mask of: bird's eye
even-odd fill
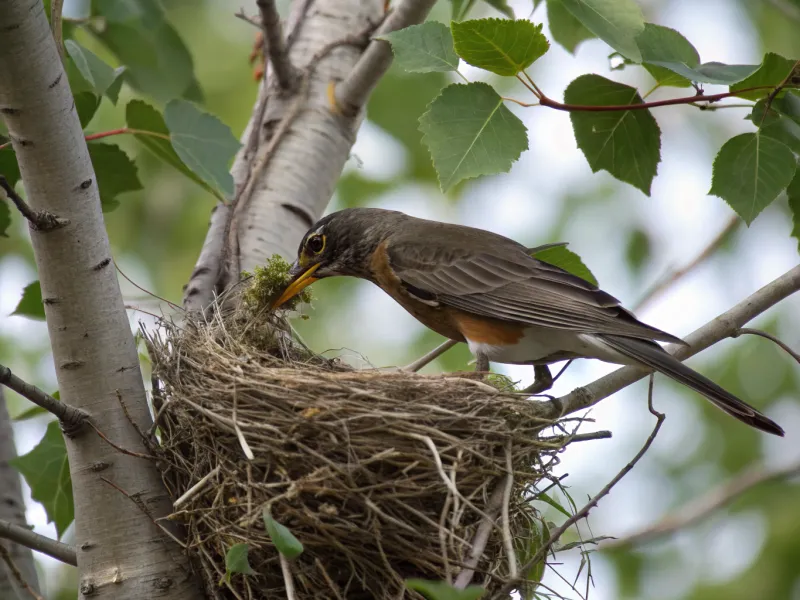
[[[306,246],[309,250],[315,254],[320,254],[324,250],[325,246],[325,240],[324,236],[320,235],[315,235],[307,239]]]

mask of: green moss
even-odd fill
[[[242,279],[251,277],[248,288],[243,292],[243,300],[248,307],[256,311],[270,306],[272,302],[278,298],[292,281],[289,274],[290,264],[280,256],[276,254],[267,260],[264,266],[255,268],[254,273],[242,272]],[[311,291],[307,287],[297,295],[282,305],[281,309],[293,310],[301,303],[310,303],[312,299]]]
[[[485,376],[484,382],[502,392],[512,392],[516,391],[514,381],[506,375],[498,373],[490,373]]]

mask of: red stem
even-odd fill
[[[709,95],[699,94],[689,97],[678,98],[627,105],[608,105],[602,106],[566,104],[553,100],[546,96],[542,95],[539,100],[539,105],[559,110],[570,112],[584,111],[589,112],[608,112],[646,109],[663,106],[686,104],[697,102],[715,102],[728,97],[735,97],[748,92],[762,90],[773,90],[775,86],[758,86],[735,91]]]
[[[86,141],[90,141],[116,135],[131,133],[131,131],[127,128],[118,128],[120,129],[111,130],[88,135],[84,136]]]

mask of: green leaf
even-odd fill
[[[250,565],[248,561],[249,546],[243,542],[232,546],[227,552],[225,557],[226,573],[225,575],[226,581],[230,582],[231,575],[234,573],[241,573],[247,575],[252,575],[256,574]]]
[[[112,87],[125,71],[124,67],[114,69],[96,55],[73,40],[65,40],[66,49],[82,76],[89,84],[97,96],[102,96]],[[118,85],[109,97],[115,105],[119,89]]]
[[[515,15],[512,8],[509,5],[506,0],[484,0],[484,2],[495,9],[499,12],[504,15],[510,19],[514,19]]]
[[[82,91],[84,92],[79,92],[74,95],[74,101],[81,125],[82,129],[85,129],[92,119],[100,103],[100,97],[89,91]]]
[[[574,54],[577,47],[582,41],[595,37],[593,33],[586,28],[572,13],[568,11],[561,0],[547,0],[547,11],[549,27],[553,40],[570,52]]]
[[[295,559],[301,555],[304,549],[302,543],[293,535],[289,529],[274,520],[268,510],[265,508],[262,515],[268,535],[278,551],[285,557],[290,560]]]
[[[377,37],[390,43],[397,65],[409,72],[440,72],[453,71],[458,68],[459,59],[454,49],[452,36],[449,28],[444,24],[430,21],[419,25],[415,25]]]
[[[582,261],[578,255],[563,246],[558,246],[545,249],[532,254],[534,258],[560,268],[596,286],[598,282],[591,272]]]
[[[119,203],[116,197],[123,193],[143,189],[137,174],[137,167],[124,151],[115,145],[94,142],[88,144],[89,154],[93,164],[100,196],[103,212],[110,212],[118,207]]]
[[[651,244],[650,239],[646,232],[638,228],[634,228],[628,235],[625,252],[627,261],[633,272],[637,274],[641,272],[651,255]]]
[[[457,589],[445,582],[420,579],[407,579],[405,582],[407,588],[422,594],[429,600],[476,600],[482,597],[484,593],[484,588],[472,584],[465,589]]]
[[[25,287],[23,293],[22,297],[12,315],[22,316],[36,320],[45,320],[45,314],[40,283],[38,280]]]
[[[751,75],[730,87],[731,92],[753,87],[770,86],[776,86],[784,81],[787,77],[793,71],[796,61],[788,59],[773,53],[767,53],[764,58],[760,67]],[[765,97],[770,93],[770,90],[755,90],[737,95],[737,97],[746,99],[755,100]]]
[[[220,190],[229,197],[234,194],[234,184],[228,166],[240,147],[239,141],[234,137],[229,128],[214,116],[201,111],[192,103],[182,100],[173,100],[167,104],[164,114],[164,120],[169,131],[173,148],[184,164],[208,184]]]
[[[759,133],[745,133],[732,138],[725,143],[715,159],[713,166],[712,184],[709,194],[718,196],[725,200],[748,225],[791,183],[796,170],[797,162],[791,150],[784,144],[774,139]]]
[[[54,521],[59,539],[74,518],[74,505],[68,459],[64,440],[57,421],[52,421],[48,425],[45,435],[38,445],[27,454],[9,461],[25,478],[31,490],[32,498],[44,505],[49,523]]]
[[[516,542],[519,564],[527,564],[540,551],[542,547],[550,538],[550,532],[546,521],[529,521],[527,535],[517,537]],[[535,593],[536,586],[541,580],[545,572],[546,562],[546,555],[532,565],[524,575],[526,580],[535,585],[523,585],[519,590],[520,596],[526,600],[532,600],[537,597]]]
[[[109,2],[105,0],[95,0],[92,4],[92,16],[103,17],[104,27],[94,29],[93,33],[128,69],[126,79],[133,88],[148,95],[163,103],[177,97],[200,99],[199,86],[194,75],[193,61],[187,46],[173,26],[167,21],[161,4],[155,0],[138,0],[134,2]]]
[[[527,20],[481,19],[459,23],[455,21],[451,24],[456,53],[469,64],[500,75],[509,76],[515,75],[529,66],[549,49],[549,43],[541,32],[542,25],[535,25]]]
[[[131,100],[126,107],[126,121],[128,128],[143,132],[148,132],[156,135],[150,135],[143,133],[135,133],[134,138],[157,156],[178,170],[186,176],[216,196],[221,197],[215,189],[206,183],[184,164],[173,148],[169,138],[169,131],[160,112],[148,104],[140,100]]]
[[[442,190],[446,191],[462,180],[488,174],[507,172],[528,146],[526,128],[522,123],[503,103],[502,99],[490,85],[484,83],[450,84],[430,105],[428,111],[420,117],[420,130],[423,134],[423,141],[429,148]]]
[[[773,100],[768,111],[766,109],[766,99],[761,99],[755,104],[751,113],[747,118],[753,122],[759,129],[760,133],[785,144],[796,153],[800,155],[800,100],[791,93]],[[799,106],[793,106],[796,101]]]
[[[7,231],[11,223],[11,217],[9,205],[9,201],[5,199],[0,199],[0,237],[8,237]]]
[[[686,87],[692,86],[690,80],[664,67],[647,63],[658,62],[680,63],[690,69],[699,66],[700,62],[699,54],[692,44],[681,34],[673,29],[657,25],[646,23],[643,31],[637,38],[637,42],[645,68],[661,86]]]
[[[604,169],[617,178],[633,185],[648,195],[660,161],[660,129],[648,109],[599,112],[571,111],[570,116],[578,147],[582,150],[593,172]],[[598,105],[625,105],[642,103],[642,99],[634,88],[612,81],[600,76],[591,74],[581,76],[571,82],[565,92],[565,102],[569,104]]]
[[[627,58],[636,62],[640,62],[641,56],[636,40],[637,36],[644,30],[644,22],[641,10],[635,0],[561,0],[565,8],[592,33],[607,43],[615,50]]]
[[[13,420],[16,421],[21,421],[28,420],[40,416],[49,414],[49,411],[39,406],[34,405],[26,410],[15,416]]]
[[[557,510],[568,518],[571,518],[572,516],[563,506],[546,493],[539,493],[535,499],[538,500],[543,501]]]
[[[800,168],[798,168],[792,181],[787,189],[788,202],[792,216],[792,223],[793,225],[791,234],[798,242],[798,251],[800,254]]]
[[[9,146],[0,151],[0,174],[5,176],[10,186],[14,187],[19,182],[21,176],[13,147]],[[0,136],[0,143],[5,143],[9,141],[8,139]]]
[[[651,60],[649,64],[663,67],[693,82],[726,85],[731,85],[744,79],[758,69],[758,65],[731,65],[715,62],[704,63],[692,68],[680,62]]]

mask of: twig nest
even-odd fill
[[[284,573],[262,517],[265,509],[303,544],[304,552],[289,564],[297,598],[421,598],[416,592],[404,591],[407,577],[452,581],[468,566],[476,567],[472,583],[485,586],[490,593],[508,579],[511,563],[521,564],[541,545],[542,527],[532,502],[566,438],[542,438],[540,431],[553,424],[538,417],[535,402],[495,389],[471,375],[426,376],[401,372],[355,371],[297,348],[266,317],[239,312],[222,321],[180,327],[166,323],[158,335],[147,334],[158,388],[154,393],[163,476],[174,501],[184,496],[172,517],[186,525],[189,552],[205,579],[212,598],[286,598]],[[235,544],[247,544],[253,574],[226,576],[225,554]],[[489,535],[484,550],[474,548],[481,523]],[[206,484],[196,485],[211,472]]]

